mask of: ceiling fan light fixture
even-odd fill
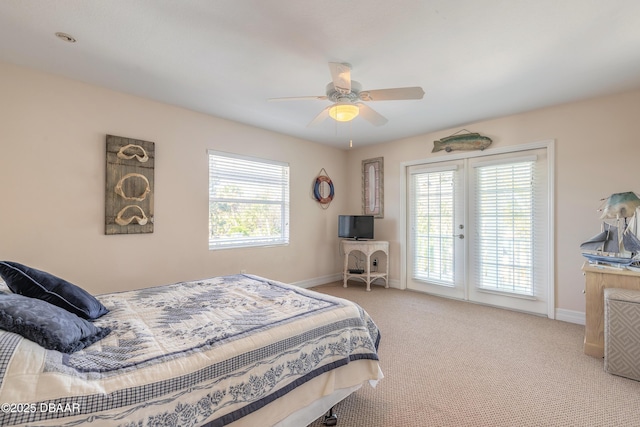
[[[352,120],[359,115],[359,106],[352,104],[347,104],[343,103],[333,105],[329,110],[329,116],[335,120],[341,122],[347,122]]]

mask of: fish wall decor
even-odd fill
[[[448,152],[456,150],[483,150],[492,144],[492,139],[481,135],[478,133],[467,133],[458,135],[455,134],[441,139],[434,142],[432,153],[444,150]]]

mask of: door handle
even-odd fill
[[[464,239],[465,235],[464,237],[464,234],[459,234],[457,235],[453,235],[453,237],[458,237],[460,239]]]

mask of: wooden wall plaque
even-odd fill
[[[105,204],[105,235],[152,233],[154,224],[154,180],[155,144],[152,142],[110,135],[106,135],[106,181]]]

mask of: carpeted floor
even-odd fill
[[[431,296],[419,293],[373,286],[371,292],[365,292],[364,284],[350,283],[349,288],[344,289],[340,283],[318,286],[314,290],[354,301],[359,304],[373,317],[382,333],[379,354],[385,378],[374,389],[367,384],[336,406],[339,427],[416,426],[509,426],[640,426],[640,382],[608,374],[603,371],[603,361],[583,354],[583,326],[505,310]],[[321,418],[309,426],[322,427]]]

